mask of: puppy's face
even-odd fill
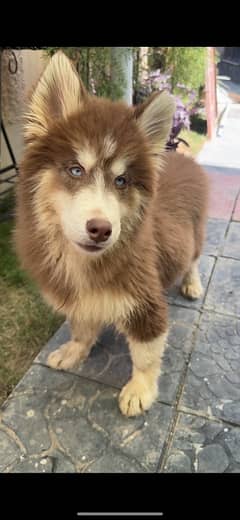
[[[120,102],[113,102],[88,95],[70,62],[63,53],[57,53],[47,67],[32,97],[25,130],[27,146],[25,160],[23,164],[23,175],[28,176],[32,179],[32,192],[36,220],[40,228],[49,225],[49,220],[61,229],[65,237],[79,253],[95,256],[103,253],[127,235],[136,233],[146,206],[154,191],[155,183],[155,164],[163,148],[170,131],[174,106],[171,98],[164,93],[154,98],[135,110]]]

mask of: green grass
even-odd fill
[[[12,239],[13,220],[0,222],[0,317],[0,404],[4,401],[17,383],[31,365],[34,358],[40,350],[61,324],[64,319],[51,311],[41,297],[38,289],[26,274],[20,269],[18,260],[14,251]]]
[[[199,153],[202,147],[206,140],[206,135],[201,133],[201,134],[195,131],[191,130],[182,130],[179,136],[179,137],[183,139],[189,144],[189,148],[184,145],[183,144],[182,150],[184,147],[184,151],[189,152],[194,158]]]

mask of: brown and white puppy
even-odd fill
[[[158,393],[158,380],[161,359],[168,328],[168,310],[164,292],[181,275],[183,279],[181,289],[185,297],[198,298],[202,291],[197,265],[203,242],[206,216],[208,186],[205,174],[195,162],[177,153],[164,152],[164,146],[170,131],[174,109],[172,98],[166,93],[154,96],[135,109],[124,104],[88,95],[71,63],[61,51],[53,57],[39,81],[31,99],[25,130],[26,147],[18,187],[16,237],[17,249],[24,266],[38,283],[48,302],[67,317],[71,325],[72,339],[49,356],[48,364],[55,369],[69,369],[86,358],[104,325],[114,323],[119,331],[126,333],[133,364],[132,377],[120,393],[119,402],[122,413],[128,416],[137,415],[150,408]]]

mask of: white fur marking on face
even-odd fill
[[[84,168],[87,171],[91,169],[95,164],[97,160],[96,154],[94,150],[92,148],[88,147],[85,148],[79,151],[79,149],[78,148],[77,154],[77,158],[79,162]]]
[[[111,169],[114,175],[117,176],[121,175],[125,172],[126,168],[126,159],[122,158],[117,158],[112,164]]]
[[[106,245],[113,245],[119,237],[121,226],[120,218],[121,218],[119,202],[115,194],[110,191],[105,189],[104,178],[102,173],[99,170],[95,175],[95,183],[83,188],[73,195],[60,191],[54,193],[54,204],[61,221],[64,232],[68,239],[74,242],[78,242],[89,243],[89,237],[86,228],[86,224],[88,220],[96,218],[101,218],[110,222],[112,226],[112,233]]]
[[[105,187],[105,183],[104,176],[101,170],[100,169],[96,169],[96,170],[94,173],[94,184],[97,190],[98,190],[104,194]]]
[[[116,141],[110,135],[106,135],[103,142],[103,148],[104,158],[107,159],[111,157],[114,153],[116,149],[117,145]]]

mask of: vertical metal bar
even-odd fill
[[[14,154],[13,153],[8,137],[6,132],[5,129],[3,122],[1,120],[1,129],[4,136],[5,141],[7,146],[8,151],[13,163],[14,168],[17,170],[17,165]]]

